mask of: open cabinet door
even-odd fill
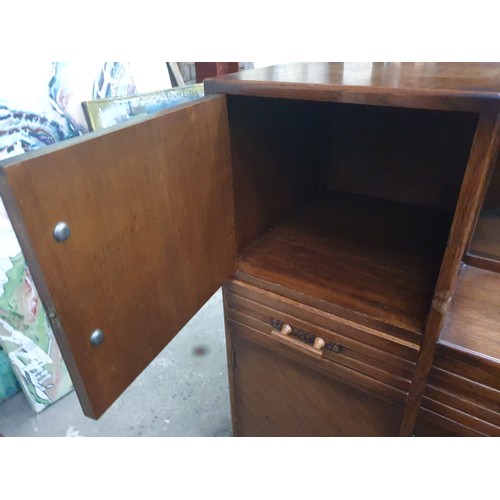
[[[225,96],[214,96],[99,133],[95,133],[6,161],[1,164],[1,193],[70,373],[85,414],[93,418],[99,418],[115,400],[234,271],[235,249],[233,192],[226,105]],[[68,225],[70,233],[59,225],[60,221]]]

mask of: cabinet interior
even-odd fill
[[[498,301],[495,292],[500,285],[500,274],[495,272],[467,265],[464,265],[461,270],[456,291],[450,305],[450,309],[448,314],[439,340],[461,351],[472,353],[484,358],[490,358],[498,363],[500,359],[500,340],[497,335],[500,330],[500,316],[498,312]]]
[[[500,272],[500,157],[493,170],[480,214],[476,226],[469,250],[469,255],[472,261],[479,266],[495,270]]]
[[[268,283],[270,288],[284,287],[334,306],[337,313],[415,338],[423,333],[477,123],[476,114],[239,96],[227,96],[234,183],[236,235],[239,256],[237,272]]]
[[[497,333],[500,329],[500,322],[495,291],[500,285],[500,157],[499,155],[491,173],[482,205],[469,247],[464,259],[464,264],[461,269],[456,290],[439,341],[458,350],[498,362],[500,361],[500,339]]]

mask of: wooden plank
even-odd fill
[[[205,80],[206,93],[216,93],[324,101],[360,104],[441,110],[484,112],[498,112],[500,108],[500,65],[496,63],[296,63],[255,69],[212,79]]]
[[[404,417],[400,431],[401,435],[411,435],[416,421],[419,405],[431,367],[438,338],[453,295],[455,290],[462,261],[464,255],[480,210],[490,172],[496,161],[500,144],[500,115],[481,115],[478,124],[464,178],[438,280],[436,286],[432,306],[430,310],[413,380],[405,407]]]
[[[440,342],[444,342],[482,355],[500,363],[500,318],[498,312],[500,301],[500,274],[491,271],[464,266],[461,271],[457,286],[444,327],[440,336]]]
[[[474,231],[474,235],[469,250],[471,264],[498,272],[500,272],[500,219],[499,215],[500,211],[500,158],[497,158],[497,162],[491,176],[483,205]]]
[[[387,385],[393,386],[407,392],[409,385],[409,373],[402,370],[401,365],[395,368],[391,366],[386,366],[384,359],[374,358],[370,358],[348,347],[342,341],[340,354],[336,354],[330,351],[323,350],[323,359],[332,361],[336,364],[343,365],[365,375],[382,382]],[[256,318],[257,314],[250,314],[239,307],[235,308],[228,308],[226,313],[227,317],[261,332],[266,336],[270,335],[277,340],[280,340],[280,335],[273,336],[272,326],[267,322],[263,322]],[[300,347],[307,349],[311,346],[302,340],[297,340]],[[331,336],[324,336],[320,337],[326,342],[331,342]],[[288,337],[283,341],[285,345],[292,339]],[[311,350],[312,353],[318,354],[317,350]],[[292,323],[294,330],[296,325]]]
[[[305,366],[308,366],[326,375],[332,376],[346,384],[361,390],[386,401],[393,402],[404,403],[407,391],[373,378],[352,368],[333,361],[324,357],[320,359],[306,351],[300,352],[274,340],[270,334],[266,334],[246,324],[241,323],[231,316],[231,311],[227,311],[228,326],[232,334],[237,333],[242,335],[260,344],[269,348],[277,353],[296,360]]]
[[[500,428],[485,421],[441,402],[436,401],[426,396],[422,397],[422,407],[453,422],[455,422],[475,432],[488,436],[500,436]]]
[[[334,129],[327,142],[331,145],[331,160],[328,179],[328,188],[436,209],[450,214],[450,220],[455,209],[478,119],[478,114],[383,107],[330,104]]]
[[[391,327],[413,333],[418,338],[423,332],[449,230],[449,218],[437,211],[358,195],[336,192],[319,202],[313,202],[300,208],[288,220],[277,226],[258,241],[246,249],[238,261],[238,278],[244,280],[243,275],[252,276],[280,286],[282,296],[293,290],[313,299],[338,306],[337,315],[357,321],[356,313],[372,323],[378,322],[380,329],[387,331]]]
[[[417,343],[410,342],[379,330],[367,327],[320,309],[312,307],[300,301],[296,301],[285,296],[270,292],[266,289],[254,286],[245,281],[234,279],[224,285],[231,293],[239,295],[239,307],[243,300],[247,299],[258,304],[259,308],[272,307],[288,317],[302,318],[315,329],[318,327],[330,330],[332,335],[338,334],[353,339],[358,340],[365,345],[389,352],[394,356],[413,362],[416,361],[419,347]]]
[[[441,364],[439,367],[433,366],[427,383],[434,383],[434,385],[451,387],[454,392],[464,394],[464,398],[468,394],[472,394],[474,399],[482,400],[485,407],[498,407],[500,404],[500,390],[487,384],[472,379],[468,377],[468,373],[462,373],[459,365],[444,367]]]
[[[293,358],[281,355],[280,351],[256,343],[246,335],[244,329],[230,326],[236,358],[235,372],[235,395],[238,424],[238,435],[243,436],[391,436],[396,435],[401,415],[400,404],[388,403],[356,389],[322,373],[301,362],[302,354]]]
[[[1,191],[24,253],[69,368],[85,413],[92,418],[99,417],[233,272],[235,264],[235,245],[231,166],[225,97],[217,96],[162,112],[146,119],[102,133],[93,133],[74,141],[4,162],[1,171]],[[52,231],[58,221],[66,221],[72,230],[69,239],[61,243],[53,240]],[[104,332],[104,343],[93,347],[88,338],[97,327]]]
[[[296,207],[319,191],[323,156],[327,148],[328,142],[323,140],[323,129],[328,126],[328,115],[326,107],[318,103],[300,102],[281,99],[237,98],[228,96],[228,117],[231,134],[231,146],[233,165],[234,189],[236,203],[235,210],[235,223],[239,252],[289,215]]]
[[[439,367],[483,384],[488,385],[500,391],[500,360],[489,357],[475,351],[468,350],[456,344],[451,344],[439,339],[433,364],[433,367]]]
[[[339,318],[339,322],[329,321],[329,317],[322,317],[319,311],[313,311],[303,307],[299,303],[277,304],[284,306],[275,309],[276,299],[270,294],[262,294],[261,298],[263,303],[258,303],[246,298],[240,294],[240,286],[235,286],[231,292],[229,287],[236,282],[233,281],[226,283],[226,303],[229,308],[239,313],[243,313],[254,322],[271,327],[275,320],[292,325],[297,328],[312,335],[320,336],[329,342],[338,344],[381,362],[386,363],[391,366],[390,371],[395,369],[400,370],[407,376],[414,371],[414,363],[410,360],[416,357],[416,352],[409,349],[402,350],[396,339],[380,338],[371,330],[353,327],[346,321]]]
[[[232,343],[232,336],[228,324],[227,294],[227,290],[224,284],[222,288],[224,318],[225,334],[228,375],[229,391],[231,412],[232,428],[233,436],[239,436],[236,402],[235,395],[235,377],[234,373],[235,363],[235,355]]]
[[[492,271],[500,274],[500,261],[496,258],[492,258],[488,256],[480,255],[476,253],[469,253],[464,256],[464,263],[474,267]]]
[[[476,437],[483,437],[487,435],[477,431],[434,412],[423,407],[421,407],[419,411],[419,419],[416,426],[416,436],[433,437],[449,435],[447,431],[452,433],[453,436]],[[435,427],[430,429],[424,424],[429,423]],[[419,433],[420,427],[424,427],[424,433]],[[430,433],[425,433],[425,431],[430,431]]]
[[[479,405],[473,400],[466,397],[463,393],[459,393],[444,387],[439,384],[428,383],[426,387],[425,396],[428,398],[456,409],[468,415],[478,418],[499,428],[500,431],[500,414],[498,408],[497,404],[495,409],[494,405],[489,406]]]

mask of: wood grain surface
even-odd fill
[[[331,148],[328,182],[329,189],[345,191],[442,210],[452,213],[455,209],[478,119],[477,114],[367,106],[328,104],[332,121],[332,132],[328,142]]]
[[[294,63],[250,70],[213,79],[205,80],[206,92],[274,97],[342,102],[346,103],[477,112],[483,111],[492,112],[500,110],[500,63],[423,63],[380,63]]]
[[[449,229],[449,218],[443,213],[399,203],[343,193],[332,193],[327,199],[306,205],[281,225],[277,226],[245,251],[238,260],[238,278],[245,279],[242,275],[253,276],[270,284],[269,290],[279,286],[282,294],[286,295],[291,290],[337,306],[337,315],[362,322],[362,315],[369,323],[375,320],[382,330],[385,324],[411,333],[418,337],[424,329]]]
[[[236,280],[232,280],[224,285],[226,319],[232,326],[233,330],[239,330],[243,326],[247,327],[246,334],[257,336],[260,342],[278,349],[283,347],[285,352],[296,355],[305,364],[309,363],[318,370],[343,379],[348,372],[350,379],[348,384],[357,387],[361,387],[367,392],[392,401],[404,401],[414,369],[414,364],[418,351],[418,347],[372,329],[362,327],[351,322],[267,291]],[[284,324],[290,325],[290,333],[281,346],[276,345],[281,336],[274,334],[276,328]],[[326,342],[322,350],[313,349],[314,341],[319,338]]]
[[[498,173],[490,174],[498,164],[500,140],[500,63],[297,63],[242,72],[205,81],[206,94],[220,94],[0,163],[0,190],[86,415],[98,418],[226,279],[224,295],[233,424],[236,435],[397,435],[425,434],[498,435],[499,298]],[[331,342],[343,342],[343,353],[320,354],[275,340],[270,333],[275,319]],[[55,242],[51,232],[58,221],[68,222],[72,234],[66,242]],[[104,343],[93,347],[88,338],[97,327],[104,332]],[[479,216],[488,182],[489,186],[483,213]]]
[[[500,435],[500,364],[499,360],[484,359],[476,353],[464,351],[450,345],[439,344],[422,401],[421,408],[426,409],[446,419],[442,425],[450,430],[454,430],[454,426],[449,422],[454,422],[482,434],[494,436]]]
[[[442,331],[440,335],[440,340],[468,351],[476,352],[483,356],[500,361],[500,273],[479,269],[467,265],[462,268],[454,297],[451,302],[449,311]]]
[[[231,333],[235,359],[234,371],[235,407],[237,418],[236,436],[393,436],[397,434],[402,410],[400,405],[389,403],[360,391],[309,367],[294,359],[282,355],[279,350],[269,349],[254,342],[245,336],[246,327],[240,326],[235,328],[230,323],[229,328]]]
[[[463,258],[469,245],[485,194],[486,188],[493,168],[496,163],[500,146],[500,115],[490,115],[481,115],[479,120],[458,201],[440,272],[435,291],[432,305],[426,326],[413,381],[405,408],[405,412],[401,429],[401,435],[410,435],[415,424],[420,402],[431,367],[437,341],[445,320],[456,287]]]
[[[429,401],[428,406],[432,407],[432,410],[422,406],[419,408],[418,419],[436,426],[432,429],[427,428],[427,433],[422,435],[427,437],[436,437],[446,435],[450,435],[464,437],[485,437],[489,435],[476,430],[469,426],[457,421],[457,412],[451,408],[435,402]],[[420,429],[418,420],[415,428],[416,432]],[[418,436],[423,434],[415,434]]]
[[[319,191],[325,152],[329,149],[326,135],[329,131],[328,112],[324,104],[299,101],[228,96],[228,111],[231,141],[235,204],[235,221],[238,249],[241,250],[276,224],[285,219],[296,207]]]
[[[480,434],[492,436],[500,436],[500,390],[479,383],[470,379],[468,370],[463,370],[460,362],[450,359],[446,366],[441,363],[443,358],[437,357],[431,371],[421,404],[420,411],[427,410],[444,419],[441,426],[456,433],[455,424]]]
[[[292,323],[297,327],[322,336],[327,336],[331,341],[364,353],[369,356],[388,363],[394,368],[403,368],[407,371],[413,371],[413,364],[417,358],[419,345],[390,334],[385,333],[378,329],[367,327],[324,310],[287,297],[281,294],[271,292],[259,286],[254,286],[244,281],[234,279],[225,283],[224,287],[226,292],[228,306],[247,315],[254,317],[256,321],[262,321],[270,326],[272,319],[278,319],[286,323]]]
[[[470,245],[466,261],[470,262],[473,265],[500,272],[500,155],[498,157],[491,176],[483,205],[474,231],[474,235]]]
[[[225,98],[218,96],[177,108],[104,133],[88,135],[80,139],[3,163],[1,182],[2,194],[36,284],[52,322],[57,338],[85,412],[90,417],[99,417],[230,275],[235,267],[235,246],[231,166]],[[68,241],[57,243],[51,235],[57,221],[66,221],[72,229]],[[92,347],[88,338],[96,327],[104,332],[104,343]]]
[[[430,421],[422,411],[419,414],[415,427],[414,432],[414,436],[419,437],[459,437],[460,435],[440,425]]]

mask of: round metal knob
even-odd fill
[[[104,334],[102,330],[98,329],[94,330],[90,337],[90,341],[91,345],[96,346],[100,345],[103,342],[104,338]]]
[[[66,241],[69,237],[71,233],[70,227],[64,222],[58,222],[55,226],[53,231],[53,235],[54,239],[58,242],[62,242]]]

